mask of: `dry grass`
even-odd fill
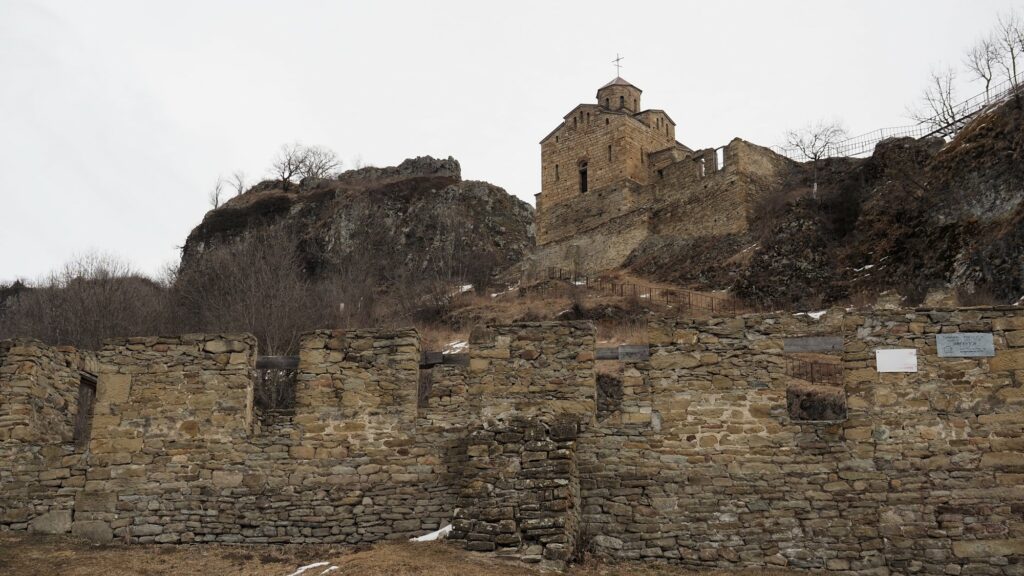
[[[303,566],[316,562],[326,562],[330,564],[304,571],[302,576],[318,576],[332,565],[338,568],[327,573],[333,576],[501,576],[550,574],[513,560],[465,552],[440,543],[419,544],[395,543],[357,549],[328,545],[116,545],[96,546],[69,538],[9,533],[0,533],[0,574],[7,576],[24,576],[42,574],[59,574],[63,576],[143,576],[183,575],[226,576],[287,576]],[[611,564],[590,560],[567,570],[570,576],[676,576],[694,574],[713,576],[793,576],[799,572],[768,570],[696,572],[660,564]]]

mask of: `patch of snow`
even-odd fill
[[[755,243],[750,246],[742,250],[740,253],[741,254],[745,253],[755,248],[759,245],[759,243]]]
[[[642,298],[648,298],[650,297],[649,294],[640,294],[639,297]]]
[[[332,565],[326,569],[322,572],[321,572],[319,576],[322,576],[331,572],[339,569],[338,566],[334,566]]]
[[[573,284],[577,286],[587,285],[587,281],[585,279],[583,280],[579,280],[573,281]]]
[[[329,565],[329,562],[323,561],[325,562],[317,562],[307,565],[303,566],[299,568],[294,572],[287,576],[298,576],[311,569]]]
[[[519,285],[518,283],[514,285],[507,287],[507,289],[501,292],[494,293],[490,294],[491,298],[496,298],[514,291],[519,289]]]
[[[473,289],[473,285],[471,284],[467,284],[459,287],[459,293],[464,293],[469,291]]]
[[[827,313],[827,310],[820,310],[822,311],[810,312],[802,312],[794,314],[794,316],[807,316],[815,320],[818,320]]]
[[[870,264],[869,264],[862,267],[854,269],[854,272],[859,272],[872,269],[876,265]]]
[[[464,352],[468,347],[468,342],[463,340],[457,340],[449,343],[443,348],[442,353],[445,354],[454,354]]]
[[[410,541],[415,542],[423,542],[434,541],[442,539],[445,539],[452,530],[452,525],[449,524],[436,531],[417,537],[411,538]]]

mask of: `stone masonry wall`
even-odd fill
[[[883,311],[864,316],[830,313],[821,323],[784,316],[755,316],[706,322],[668,322],[652,327],[650,360],[625,367],[624,375],[644,384],[642,392],[624,390],[622,414],[609,417],[580,435],[579,450],[584,537],[597,553],[625,559],[659,558],[694,566],[781,565],[856,574],[1017,574],[1024,559],[1024,494],[1019,483],[1024,467],[1020,395],[1024,389],[1024,349],[1019,337],[1024,315],[1019,310]],[[841,423],[794,423],[786,413],[785,389],[793,382],[785,373],[782,336],[843,334],[849,416]],[[957,331],[992,332],[997,350],[995,358],[938,358],[934,334]],[[920,367],[917,373],[877,373],[874,364],[875,348],[916,348]]]
[[[1018,574],[1024,567],[1024,417],[1024,311],[1017,307],[953,310],[884,310],[861,314],[832,310],[819,320],[785,314],[651,322],[648,357],[622,364],[620,396],[596,413],[593,327],[587,323],[533,323],[477,329],[471,337],[469,366],[434,366],[427,403],[417,406],[419,340],[414,331],[319,331],[303,337],[295,416],[260,428],[251,419],[253,340],[246,335],[191,335],[178,338],[137,338],[112,343],[101,352],[92,441],[83,453],[61,438],[47,439],[39,426],[64,426],[34,421],[0,443],[0,529],[69,531],[98,540],[125,538],[140,542],[369,542],[421,534],[454,520],[453,539],[461,545],[558,565],[582,550],[619,559],[652,559],[699,567],[786,566],[858,574]],[[844,368],[847,416],[839,422],[792,421],[785,391],[799,382],[786,371],[785,337],[842,335],[843,350],[832,355]],[[61,412],[52,382],[76,380],[75,361],[55,348],[14,342],[0,366],[1,408],[37,401],[54,417]],[[946,358],[937,356],[936,333],[991,332],[996,349],[994,357]],[[896,347],[917,350],[918,372],[878,373],[874,350]]]
[[[65,532],[70,530],[74,495],[85,483],[85,467],[73,441],[73,422],[78,410],[78,395],[81,370],[91,368],[91,358],[70,348],[52,348],[34,340],[12,340],[0,342],[0,529],[27,529],[44,532]]]

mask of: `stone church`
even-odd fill
[[[533,263],[534,268],[554,266],[589,273],[619,267],[642,242],[653,235],[696,237],[746,232],[756,197],[777,184],[781,172],[790,162],[767,149],[736,139],[722,147],[694,151],[676,140],[676,122],[662,109],[643,109],[641,99],[642,90],[619,76],[597,90],[596,102],[579,104],[563,117],[562,122],[541,141],[542,187],[536,198],[537,253]]]

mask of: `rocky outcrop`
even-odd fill
[[[349,171],[330,179],[305,179],[297,185],[284,185],[277,181],[265,181],[207,214],[200,225],[191,232],[183,248],[182,267],[186,268],[217,247],[273,226],[285,226],[300,252],[304,267],[312,276],[361,270],[359,275],[385,287],[398,278],[429,275],[467,279],[473,276],[485,277],[517,262],[534,246],[532,207],[490,183],[462,180],[459,163],[453,158],[441,160],[423,156],[388,168],[370,167]]]

